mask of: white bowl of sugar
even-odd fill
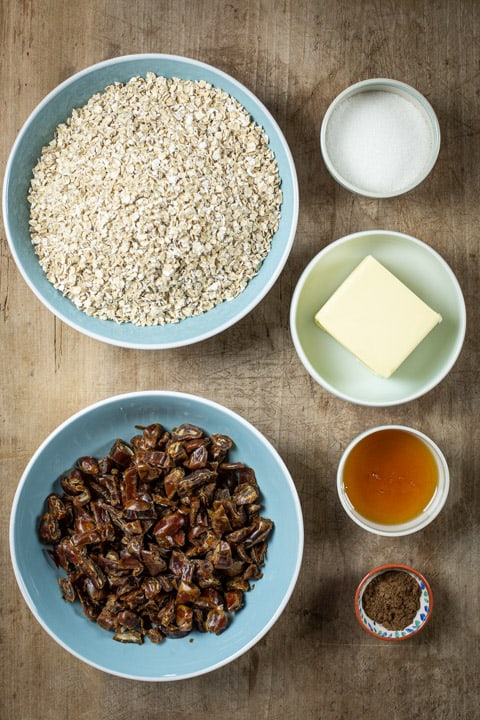
[[[328,108],[321,125],[320,142],[323,158],[327,168],[334,179],[349,191],[372,198],[386,198],[404,194],[419,185],[431,171],[437,159],[440,147],[440,130],[437,116],[427,99],[414,88],[405,83],[393,79],[377,78],[359,82],[349,87],[337,96]]]

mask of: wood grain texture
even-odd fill
[[[137,52],[163,52],[195,57],[234,75],[265,103],[284,131],[296,162],[300,186],[300,214],[296,242],[284,272],[264,301],[235,327],[194,347],[147,353],[110,347],[83,337],[55,319],[32,295],[13,263],[2,228],[0,290],[0,471],[4,512],[0,515],[1,549],[0,717],[6,720],[58,720],[176,718],[291,720],[297,718],[397,720],[478,718],[480,555],[479,331],[480,63],[480,4],[474,0],[190,0],[12,0],[0,0],[1,116],[0,164],[3,172],[11,145],[28,114],[48,92],[74,72],[108,57]],[[106,675],[82,664],[55,644],[32,617],[16,587],[8,553],[8,514],[18,480],[30,456],[50,431],[74,412],[111,394],[142,389],[184,390],[216,400],[252,421],[275,445],[294,476],[305,514],[305,555],[299,582],[288,608],[266,638],[236,662],[199,679],[166,684],[136,683]],[[450,375],[437,389],[415,402],[390,409],[360,408],[336,399],[314,384],[298,361],[289,335],[288,314],[293,287],[307,262],[325,245],[349,232],[372,228],[399,230],[418,236],[442,254],[459,277],[468,307],[468,330],[464,350]],[[417,190],[401,198],[378,201],[353,196],[334,183],[322,163],[318,141],[321,118],[333,97],[353,82],[374,76],[395,77],[420,89],[437,109],[443,142],[435,170]],[[346,442],[367,426],[391,422],[410,424],[432,436],[445,452],[451,469],[451,492],[441,517],[418,535],[392,541],[365,533],[351,523],[336,500],[335,469]],[[392,647],[366,635],[358,625],[353,612],[353,593],[364,572],[385,560],[415,564],[430,580],[435,596],[434,617],[416,640]]]

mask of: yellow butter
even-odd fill
[[[352,272],[315,315],[315,322],[352,353],[375,374],[385,378],[390,377],[436,325],[442,321],[442,317],[430,307],[372,256],[367,256]]]

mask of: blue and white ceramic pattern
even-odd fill
[[[429,620],[432,612],[433,600],[430,586],[424,577],[417,571],[405,565],[385,565],[371,571],[361,582],[357,590],[355,598],[355,606],[357,617],[366,630],[370,633],[384,640],[402,640],[417,634],[425,625]],[[406,572],[412,576],[419,584],[421,591],[419,607],[416,615],[410,624],[401,630],[392,630],[385,627],[381,624],[370,618],[365,612],[363,606],[363,595],[367,586],[374,578],[383,573],[392,570],[397,570]]]

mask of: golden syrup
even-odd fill
[[[377,431],[363,438],[350,452],[344,467],[344,485],[346,493],[354,509],[367,520],[383,524],[397,524],[407,522],[421,514],[432,499],[438,483],[438,469],[436,461],[430,449],[421,438],[404,430],[396,429],[386,429]]]

